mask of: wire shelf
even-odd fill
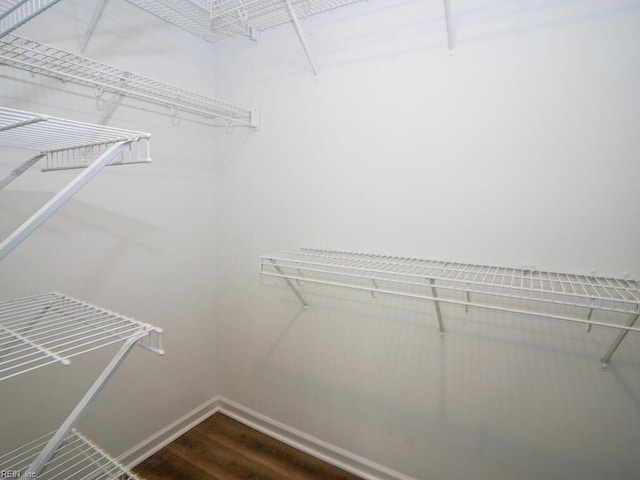
[[[74,429],[67,439],[57,451],[55,455],[42,472],[36,477],[41,480],[139,480],[139,478],[117,462],[92,442]],[[0,471],[4,472],[7,478],[29,478],[26,472],[32,462],[47,443],[52,434],[48,434],[4,455],[0,456]]]
[[[142,101],[167,107],[173,115],[183,112],[206,118],[217,118],[225,120],[228,126],[245,126],[257,128],[257,112],[246,109],[168,84],[107,65],[85,57],[68,52],[12,34],[0,38],[0,62],[7,65],[47,76],[93,88],[98,96],[102,96],[105,92],[124,95]]]
[[[133,338],[139,338],[138,344],[159,354],[163,354],[159,328],[120,315],[56,292],[47,294],[0,302],[0,381],[28,372],[53,363],[70,364],[70,358]]]
[[[116,143],[125,141],[130,142],[128,148],[112,161],[110,165],[119,165],[135,163],[146,163],[151,161],[149,150],[150,134],[146,133],[69,120],[36,113],[0,107],[0,147],[36,150],[47,160],[44,171],[86,167],[95,159]]]
[[[210,42],[214,42],[231,37],[253,37],[252,28],[260,31],[275,27],[292,21],[291,16],[283,0],[173,0],[127,0],[131,3],[181,28]],[[363,0],[292,0],[292,6],[297,17],[304,18],[358,2]]]
[[[530,270],[439,261],[317,249],[303,249],[261,258],[261,274],[280,277],[290,281],[327,284],[374,292],[398,295],[449,303],[523,313],[633,331],[640,329],[615,323],[593,322],[585,318],[551,314],[532,308],[527,311],[511,309],[496,301],[498,297],[528,302],[555,304],[586,309],[637,315],[640,311],[640,283],[631,280]]]
[[[60,0],[0,0],[0,37],[6,35],[46,10]]]

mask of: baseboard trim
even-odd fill
[[[185,433],[215,413],[219,410],[220,397],[216,396],[192,410],[169,425],[136,445],[118,457],[118,462],[130,469],[137,465]]]
[[[413,478],[373,462],[302,432],[223,397],[217,396],[201,405],[163,429],[129,450],[119,457],[119,462],[132,468],[210,416],[219,412],[245,425],[297,449],[366,480],[414,480]]]
[[[224,414],[252,428],[286,444],[348,472],[360,477],[365,480],[414,480],[413,478],[387,468],[295,429],[249,409],[230,400],[219,397],[219,412]]]

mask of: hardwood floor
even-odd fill
[[[241,480],[247,479],[264,480],[359,480],[359,478],[247,427],[219,413],[212,416],[143,462],[134,469],[135,473],[145,480]]]

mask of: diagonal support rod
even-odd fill
[[[79,48],[80,52],[84,52],[91,38],[100,19],[109,0],[100,0],[94,11],[86,31],[80,43]]]
[[[433,278],[429,279],[431,292],[434,299],[434,305],[439,326],[440,336],[444,335],[445,330],[444,327],[441,313],[439,301],[436,299],[438,298],[436,289],[435,284],[435,280]]]
[[[25,478],[37,478],[58,449],[68,437],[71,431],[78,422],[86,410],[101,391],[125,359],[132,348],[141,337],[132,337],[125,342],[101,374],[46,445],[26,471],[24,474]]]
[[[300,25],[296,14],[291,3],[291,0],[284,0],[288,9],[290,15],[295,29],[305,54],[309,62],[313,72],[313,73],[317,78],[317,71],[309,52],[304,35]]]
[[[607,368],[609,364],[611,358],[621,343],[629,332],[630,330],[626,329],[620,331],[610,347],[601,360],[603,368]],[[633,326],[640,316],[640,314],[633,314],[626,323],[626,327],[633,327]]]
[[[447,38],[448,48],[451,53],[454,47],[454,34],[452,17],[451,12],[450,0],[443,0],[445,19],[447,34]]]
[[[107,165],[115,158],[130,141],[123,141],[115,144],[99,157],[52,198],[46,204],[19,227],[0,244],[0,261],[5,257],[56,211],[103,169]]]
[[[272,264],[274,268],[280,275],[291,290],[301,302],[304,308],[307,309],[308,303],[301,293],[298,289],[289,278],[287,278],[282,270],[276,263],[272,261]]]

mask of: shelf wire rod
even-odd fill
[[[482,303],[472,302],[469,306],[515,314],[527,315],[537,317],[583,324],[583,325],[589,322],[583,319],[541,312],[483,304]],[[426,295],[422,295],[386,289],[379,289],[376,293],[386,294],[404,297],[433,301],[437,300],[442,303],[465,306],[465,302],[449,298],[440,297],[436,298]],[[308,283],[315,283],[334,286],[356,290],[369,291],[371,287],[365,287],[357,285],[318,279],[308,277],[304,279]],[[596,326],[620,330],[626,330],[636,332],[640,332],[640,328],[626,326],[598,321],[592,321],[591,323]],[[262,271],[263,275],[281,278],[286,278],[295,280],[297,277],[284,274]]]
[[[27,360],[7,368],[0,370],[0,374],[3,374],[8,371],[15,370],[13,372],[0,377],[0,380],[5,380],[34,370],[58,361],[57,359],[53,358],[47,361],[42,358],[35,358],[37,359]],[[98,345],[79,351],[74,351],[72,356],[75,356],[87,353],[122,341],[122,339],[117,339],[106,342],[102,342]],[[92,344],[89,343],[79,346],[84,347]],[[37,362],[37,364],[32,366],[32,364]],[[20,371],[15,371],[18,367]],[[64,351],[59,353],[65,353]],[[20,360],[21,358],[16,359]]]
[[[121,317],[115,314],[105,315],[104,313],[93,310],[77,310],[71,311],[49,312],[44,320],[37,323],[37,327],[29,326],[30,338],[38,340],[42,338],[53,338],[57,339],[61,338],[59,332],[69,334],[75,331],[80,331],[80,335],[87,331],[99,331],[112,335],[113,329],[120,329],[130,327],[140,328],[140,325],[133,323],[120,320]],[[23,326],[24,320],[22,323],[12,322],[5,323],[9,325]],[[101,324],[114,326],[111,330],[101,328]],[[99,319],[99,321],[92,321],[93,318]]]
[[[523,270],[518,269],[512,272],[519,280],[521,292],[510,295],[519,298],[533,300],[539,298],[545,301],[546,293],[546,289],[551,291],[551,286],[545,288],[544,284],[550,285],[552,280],[548,273],[535,271],[532,278],[528,275],[525,277]],[[476,265],[471,268],[471,274],[470,283],[478,283],[473,289],[478,291],[478,293],[487,292],[487,289],[482,287],[493,272],[489,267]],[[387,272],[390,270],[386,266],[394,263],[385,260],[384,262],[376,259],[384,269],[381,268],[377,270],[383,272]],[[576,299],[566,299],[563,301],[556,298],[552,299],[556,303],[576,304]],[[430,276],[437,277],[432,270],[421,272],[421,276]],[[317,265],[318,262],[309,261],[307,265]],[[592,295],[583,297],[591,302]],[[566,283],[566,280],[558,279],[553,281],[561,280]],[[526,289],[532,293],[527,293]],[[619,310],[617,307],[613,310]],[[584,285],[580,286],[584,289]]]
[[[1,325],[0,326],[0,331],[6,333],[10,336],[19,341],[30,346],[31,348],[35,349],[39,352],[48,357],[52,358],[54,362],[59,362],[64,365],[69,365],[70,361],[66,358],[62,357],[25,337],[16,332],[10,330]]]
[[[324,264],[320,262],[307,261],[304,269],[311,272],[326,273],[333,273],[330,271],[323,271],[321,268]],[[477,276],[483,276],[485,279],[490,273],[489,267],[484,266],[479,267]],[[483,287],[486,283],[479,281],[475,289],[479,293],[490,293],[490,291]],[[521,292],[517,295],[511,295],[519,298],[531,300],[535,300],[535,297],[534,297],[526,292]],[[376,273],[394,275],[387,270],[379,269],[375,269]],[[362,269],[351,268],[353,272],[363,271]],[[438,277],[431,274],[432,272],[426,272],[426,276],[432,275],[436,278]],[[275,260],[279,260],[279,257],[271,257]],[[535,288],[534,292],[539,292],[539,288]],[[543,295],[542,297],[541,295],[542,301],[546,301]],[[348,276],[354,276],[354,274],[349,273]],[[563,303],[558,301],[554,301],[554,303]],[[530,284],[525,288],[531,288]],[[321,267],[319,269],[314,267]],[[460,289],[466,288],[464,286]]]
[[[55,452],[67,438],[72,430],[86,410],[120,366],[139,338],[133,337],[126,341],[81,400],[38,455],[25,472],[25,477],[29,474],[38,476],[55,453]]]

